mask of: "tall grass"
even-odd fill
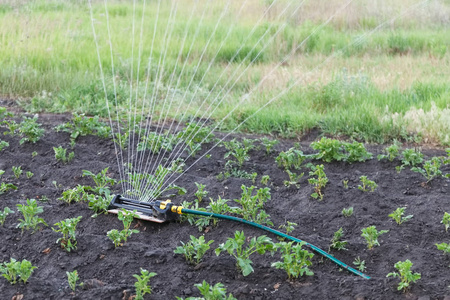
[[[145,15],[139,75],[132,78],[131,86],[143,98],[146,73],[150,73],[149,95],[156,89],[161,98],[174,95],[176,105],[186,105],[185,93],[195,98],[185,117],[193,116],[202,101],[212,92],[208,104],[213,111],[215,96],[220,97],[220,87],[226,87],[228,76],[218,77],[233,58],[226,74],[240,73],[240,63],[247,64],[254,62],[236,83],[225,100],[215,111],[213,117],[219,122],[237,105],[242,97],[258,85],[259,80],[268,74],[269,70],[287,55],[292,55],[291,59],[281,67],[244,103],[220,126],[224,129],[232,129],[264,105],[291,82],[304,77],[304,84],[295,88],[260,112],[240,128],[245,130],[294,136],[316,127],[329,134],[342,134],[370,142],[386,142],[394,138],[407,138],[417,133],[400,118],[390,118],[394,114],[405,116],[414,108],[425,111],[449,109],[449,72],[442,71],[444,66],[449,66],[450,25],[450,5],[445,1],[432,1],[406,18],[400,18],[372,32],[379,24],[397,16],[416,2],[411,0],[393,1],[355,1],[328,24],[310,36],[312,32],[342,5],[344,1],[307,1],[295,17],[283,18],[277,17],[288,0],[279,0],[248,39],[256,20],[269,8],[271,1],[249,0],[240,17],[236,20],[240,2],[234,2],[215,30],[215,26],[223,11],[223,2],[214,2],[203,20],[196,14],[192,23],[188,23],[190,8],[195,0],[180,1],[164,61],[164,73],[158,73],[158,61],[164,52],[165,30],[170,14],[170,1],[162,1],[153,53],[151,49],[157,2],[149,1],[144,12],[139,1],[134,14],[133,5],[122,1],[108,1],[108,11],[111,27],[111,40],[114,50],[114,79],[117,83],[118,111],[125,111],[130,93],[131,68],[136,72],[141,16]],[[14,98],[21,98],[20,103],[30,111],[74,111],[107,116],[87,0],[53,1],[22,1],[3,1],[0,5],[0,94]],[[103,1],[93,1],[94,24],[97,31],[101,61],[106,75],[107,90],[110,100],[114,97],[106,20]],[[269,27],[271,32],[281,31],[274,42],[265,47],[270,35],[258,40]],[[430,140],[448,143],[434,133]],[[133,16],[137,26],[133,37],[132,24]],[[179,76],[180,84],[175,86],[172,79]],[[332,60],[322,66],[321,62],[331,56]],[[206,1],[200,0],[199,11]],[[187,31],[187,38],[183,46],[183,38]],[[212,89],[218,79],[218,89]],[[151,52],[152,64],[147,63]],[[131,52],[134,39],[134,58]],[[179,118],[173,111],[170,117]],[[306,42],[297,47],[307,37]]]

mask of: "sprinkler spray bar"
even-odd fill
[[[182,214],[190,214],[216,218],[234,221],[246,224],[272,233],[278,236],[300,243],[304,241],[263,225],[252,222],[244,219],[231,216],[195,210],[186,209],[181,206],[174,205],[170,200],[162,201],[156,201],[149,203],[123,198],[119,195],[116,195],[111,202],[108,208],[108,212],[117,214],[119,209],[136,210],[139,218],[145,220],[160,223],[178,219],[178,216]],[[353,273],[366,279],[370,279],[371,277],[353,268],[337,259],[325,251],[309,243],[305,242],[305,245],[314,251],[326,257],[343,268]]]

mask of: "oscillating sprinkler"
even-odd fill
[[[163,223],[167,221],[177,220],[180,214],[190,214],[234,221],[246,224],[272,233],[276,235],[298,243],[304,242],[306,246],[321,255],[326,257],[343,268],[353,273],[366,279],[370,279],[369,276],[353,268],[337,259],[325,251],[311,244],[266,226],[249,221],[244,219],[231,216],[202,211],[187,209],[176,205],[169,200],[163,201],[158,200],[147,203],[125,198],[120,195],[116,195],[110,203],[108,207],[108,212],[117,214],[120,208],[130,211],[136,210],[137,218],[158,223]]]

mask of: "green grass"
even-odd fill
[[[216,23],[223,11],[219,3],[214,5],[200,24],[200,15],[204,4],[201,0],[193,23],[189,23],[190,7],[194,1],[180,1],[168,46],[163,73],[158,73],[158,62],[165,49],[165,30],[170,14],[170,1],[162,1],[156,33],[156,42],[151,49],[157,7],[155,2],[150,1],[144,13],[139,1],[135,12],[134,58],[132,58],[132,33],[133,5],[111,1],[108,5],[113,44],[117,106],[115,106],[113,81],[103,1],[94,1],[93,9],[101,59],[111,108],[125,114],[130,102],[130,71],[137,70],[141,15],[145,13],[141,63],[138,75],[133,75],[132,88],[141,97],[131,103],[141,108],[144,94],[146,71],[150,71],[151,81],[147,95],[157,92],[158,98],[173,97],[173,108],[168,113],[170,117],[186,120],[195,116],[198,109],[202,112],[214,112],[212,117],[220,122],[238,104],[237,110],[220,125],[221,129],[233,129],[279,93],[296,81],[301,83],[262,110],[240,127],[240,130],[294,136],[316,128],[333,135],[343,135],[365,141],[383,143],[395,138],[410,139],[418,135],[425,137],[424,142],[435,142],[445,145],[450,142],[443,131],[450,127],[446,118],[439,118],[443,124],[439,130],[431,130],[432,121],[426,112],[445,113],[450,107],[448,103],[450,73],[441,71],[450,65],[449,47],[450,43],[449,24],[435,16],[450,10],[448,2],[439,2],[439,7],[429,6],[422,13],[396,20],[395,25],[386,26],[372,32],[379,24],[394,17],[414,2],[404,0],[397,3],[396,12],[379,17],[376,12],[356,5],[313,34],[300,47],[296,46],[312,33],[327,17],[327,4],[316,4],[323,12],[319,20],[311,4],[305,5],[301,20],[276,21],[276,14],[267,17],[256,29],[251,37],[247,38],[267,1],[250,1],[252,10],[246,10],[237,23],[234,17],[240,2],[236,2],[214,30]],[[24,1],[0,4],[0,54],[2,66],[0,70],[0,94],[19,99],[22,106],[31,111],[67,112],[72,111],[108,116],[92,31],[89,10],[86,0],[56,1]],[[216,109],[214,98],[222,99],[221,87],[228,91],[227,81],[234,72],[243,75],[234,85],[225,99]],[[425,111],[422,122],[428,123],[418,133],[411,113],[421,109]],[[292,58],[259,86],[261,79],[290,52]],[[272,34],[280,29],[280,34],[266,47],[270,34],[257,42],[269,27]],[[239,100],[250,91],[250,99],[243,104]],[[219,78],[229,61],[234,58],[225,75]],[[152,63],[147,66],[149,53],[152,53]],[[245,71],[240,65],[248,66],[251,61],[255,62]],[[203,60],[196,69],[197,62],[203,54]],[[407,58],[411,66],[401,65]],[[205,98],[208,105],[199,106]],[[163,106],[157,105],[156,112],[161,111]],[[187,31],[187,39],[183,46],[183,39]],[[208,64],[218,53],[214,63]],[[330,14],[338,8],[330,8]],[[177,59],[181,48],[181,60]]]

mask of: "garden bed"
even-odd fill
[[[0,130],[1,138],[11,145],[0,152],[0,170],[6,171],[1,180],[16,185],[19,189],[0,194],[0,210],[8,206],[15,211],[0,229],[0,262],[27,259],[37,266],[27,283],[9,284],[7,280],[0,278],[1,299],[13,299],[14,295],[23,295],[25,299],[127,299],[134,294],[134,274],[140,274],[140,267],[158,274],[149,281],[154,291],[146,299],[174,299],[178,297],[201,296],[194,285],[205,280],[211,284],[220,282],[238,299],[369,299],[442,299],[450,297],[450,281],[449,277],[450,257],[437,249],[435,243],[450,242],[450,232],[446,233],[441,221],[445,211],[450,212],[450,179],[439,177],[426,184],[423,176],[407,168],[398,174],[395,168],[401,164],[399,159],[378,161],[376,157],[384,147],[370,146],[374,159],[358,163],[339,162],[323,163],[329,181],[324,190],[324,199],[319,201],[312,198],[313,187],[308,182],[308,169],[303,167],[304,176],[300,181],[300,188],[282,184],[289,176],[275,161],[277,154],[293,146],[293,141],[280,141],[273,154],[267,155],[264,149],[250,151],[250,160],[244,164],[245,171],[258,173],[255,185],[263,187],[260,181],[262,175],[270,175],[271,198],[264,207],[276,229],[287,221],[298,223],[291,235],[327,250],[334,233],[342,226],[348,250],[329,252],[338,259],[354,267],[352,263],[358,257],[366,263],[365,273],[372,278],[368,280],[354,275],[315,253],[312,263],[313,276],[306,276],[288,282],[286,272],[270,267],[273,262],[280,260],[279,254],[252,255],[254,272],[245,277],[237,270],[233,258],[225,253],[217,256],[212,251],[238,230],[243,230],[248,238],[267,233],[241,224],[221,220],[216,227],[209,227],[201,232],[187,222],[154,223],[137,220],[131,225],[140,232],[132,235],[124,245],[116,248],[106,234],[109,230],[123,227],[115,214],[103,214],[91,219],[93,213],[85,202],[66,204],[58,199],[63,191],[78,185],[94,185],[90,177],[82,177],[83,169],[97,173],[109,166],[108,175],[119,180],[115,149],[112,141],[94,136],[79,137],[73,150],[75,154],[74,160],[67,164],[55,161],[53,146],[69,147],[69,133],[54,131],[54,126],[70,120],[71,115],[39,115],[39,121],[45,130],[45,136],[36,143],[19,144],[20,137],[3,136],[4,128]],[[175,183],[188,191],[186,195],[174,197],[173,202],[193,201],[197,182],[206,185],[207,197],[233,199],[240,198],[242,185],[251,186],[252,180],[238,178],[216,179],[226,163],[224,156],[226,149],[217,147],[188,171]],[[44,212],[40,215],[49,225],[34,233],[16,228],[20,216],[15,204],[24,204],[27,198],[37,199]],[[198,266],[188,265],[183,256],[174,254],[173,250],[183,241],[187,243],[190,235],[215,241]],[[55,242],[61,235],[51,229],[52,225],[64,219],[83,216],[77,228],[78,250],[68,253]],[[398,278],[386,277],[388,273],[396,271],[393,264],[407,259],[413,261],[413,271],[421,273],[421,277],[405,294],[397,290]],[[374,224],[378,230],[390,230],[379,238],[380,245],[369,251],[360,230]],[[410,220],[398,226],[389,216],[397,207],[406,207],[406,215],[414,215]],[[77,270],[83,285],[72,292],[68,285],[66,271]],[[357,188],[364,174],[379,185],[374,192],[363,192]],[[28,179],[24,174],[17,180],[10,168],[20,165],[25,171],[31,171],[34,175]],[[314,153],[308,146],[318,136],[312,135],[301,143],[304,153]],[[444,150],[422,149],[427,157],[446,154]],[[342,208],[354,207],[353,215],[347,218],[342,215]],[[446,173],[450,173],[450,165],[441,168]],[[185,164],[189,166],[195,160],[190,157]],[[348,188],[344,188],[344,180],[348,181]],[[276,237],[266,234],[276,242]]]

